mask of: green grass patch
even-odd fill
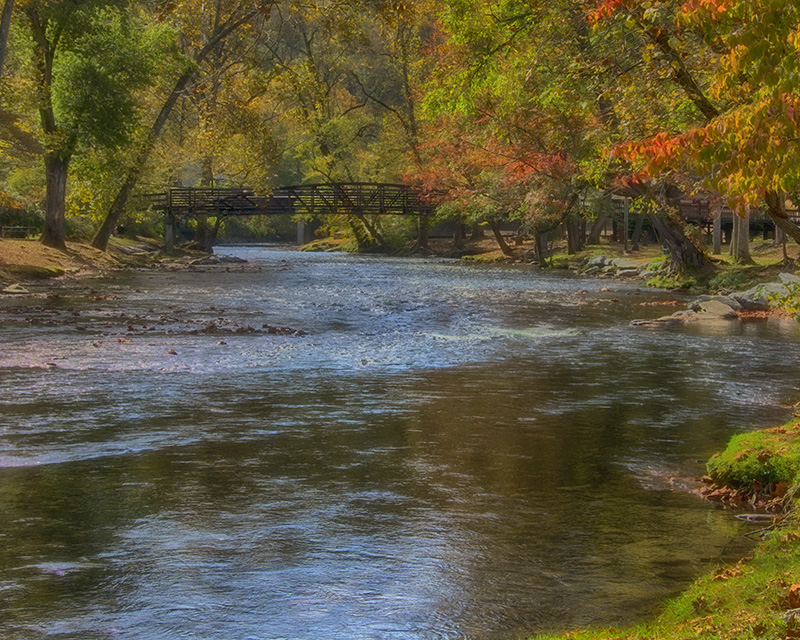
[[[573,262],[571,256],[565,255],[553,255],[548,261],[550,267],[556,269],[568,269],[572,266]]]
[[[707,464],[708,473],[716,483],[734,488],[743,488],[759,483],[764,486],[794,482],[800,467],[800,427],[795,423],[771,429],[738,435],[733,437],[724,451],[713,456]]]
[[[695,278],[679,273],[668,275],[657,275],[647,280],[647,287],[675,290],[673,289],[687,289],[696,286],[697,282]]]
[[[59,266],[51,265],[38,266],[32,265],[25,265],[23,266],[17,266],[7,267],[6,271],[11,274],[14,278],[25,280],[47,279],[57,277],[64,275],[65,270]]]

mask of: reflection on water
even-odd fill
[[[663,309],[636,304],[666,297],[631,285],[566,278],[527,270],[469,267],[445,261],[390,260],[238,249],[253,262],[244,271],[137,274],[94,287],[104,295],[70,289],[57,299],[33,300],[24,314],[1,309],[0,488],[0,630],[4,638],[166,638],[499,639],[579,625],[628,621],[648,614],[710,564],[743,552],[739,522],[675,487],[673,476],[692,476],[732,432],[784,420],[795,393],[791,379],[800,358],[796,324],[785,321],[652,330],[627,327],[631,318],[662,315]],[[204,334],[194,330],[211,322],[233,327],[291,326],[308,332],[301,337],[246,333]]]

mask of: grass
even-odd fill
[[[797,477],[800,466],[800,421],[794,420],[780,427],[735,436],[724,451],[712,458],[708,465],[709,472],[716,481],[735,489],[784,485],[789,489],[782,503],[786,510],[778,523],[769,527],[764,539],[752,556],[732,566],[724,567],[700,578],[681,596],[668,602],[660,615],[652,621],[625,629],[604,628],[569,631],[554,635],[535,635],[536,640],[684,640],[691,638],[722,640],[786,640],[800,637],[800,517],[794,511],[795,495],[800,493]]]
[[[716,483],[736,489],[751,487],[755,482],[764,486],[795,482],[800,466],[800,424],[794,422],[780,427],[734,436],[724,451],[712,457],[708,464],[709,475]]]

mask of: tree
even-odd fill
[[[510,216],[524,221],[534,236],[540,264],[545,264],[544,237],[567,220],[580,215],[579,203],[584,192],[594,180],[589,169],[600,157],[597,137],[593,132],[598,115],[596,78],[590,74],[581,82],[574,81],[585,55],[582,31],[586,30],[571,2],[556,2],[543,5],[516,0],[452,0],[448,5],[442,21],[446,40],[433,52],[437,70],[427,87],[426,108],[428,136],[426,165],[420,175],[430,190],[443,187],[449,200],[458,202],[473,216],[482,216],[491,226],[500,217]]]
[[[14,10],[15,0],[5,0],[0,15],[0,77],[2,77],[3,73],[7,44],[11,23],[12,15]]]
[[[48,2],[35,0],[24,4],[24,10],[32,35],[32,54],[36,71],[37,102],[44,150],[43,157],[46,175],[44,245],[65,249],[65,203],[69,163],[76,152],[91,145],[115,147],[127,141],[136,118],[135,90],[145,84],[149,76],[152,43],[143,27],[122,5],[97,2],[74,3],[70,1]]]
[[[692,0],[683,3],[673,14],[673,30],[680,32],[701,34],[710,73],[704,102],[698,95],[692,97],[704,117],[677,129],[664,130],[621,147],[620,152],[635,163],[642,177],[678,172],[695,176],[698,183],[723,195],[742,216],[747,209],[763,202],[776,225],[799,242],[800,229],[789,220],[784,210],[785,194],[795,192],[800,182],[800,163],[798,157],[800,106],[797,95],[800,84],[800,71],[796,62],[800,45],[796,29],[800,15],[800,5],[797,1],[777,2],[770,0]],[[631,2],[614,0],[603,7],[602,14],[620,12],[625,16],[636,10]],[[684,86],[687,95],[693,95],[691,87]]]
[[[176,16],[176,22],[183,21],[182,33],[187,48],[183,68],[175,78],[150,127],[142,137],[138,150],[134,153],[108,212],[92,241],[92,245],[101,250],[106,250],[111,235],[140,177],[142,169],[151,155],[153,149],[179,100],[198,74],[201,66],[213,52],[219,49],[233,33],[249,24],[269,19],[274,2],[254,3],[245,0],[233,1],[216,0],[213,16],[206,16],[202,11],[198,12],[196,5],[189,0],[167,4],[167,10]],[[206,21],[210,17],[210,26]],[[168,19],[165,14],[162,19]]]

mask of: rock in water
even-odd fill
[[[26,294],[31,293],[26,289],[18,284],[12,284],[2,290],[2,293],[9,294]]]

